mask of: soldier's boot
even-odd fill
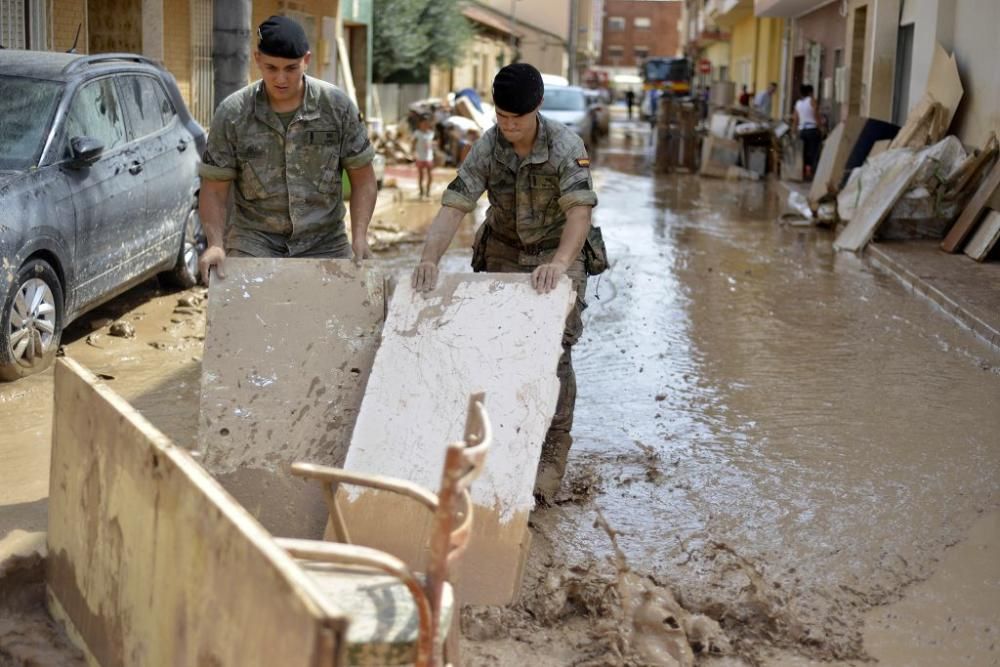
[[[572,444],[572,438],[570,434],[572,428],[576,393],[575,374],[572,367],[570,347],[565,347],[557,369],[557,374],[560,380],[560,389],[555,414],[544,441],[536,477],[534,494],[539,504],[548,505],[552,503],[561,486],[567,463],[568,454]]]

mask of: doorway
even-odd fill
[[[914,33],[914,24],[899,27],[897,40],[896,59],[893,89],[892,123],[901,126],[905,123],[909,110],[910,103],[909,94],[912,64]]]

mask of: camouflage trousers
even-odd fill
[[[583,331],[582,313],[586,306],[585,298],[587,283],[587,276],[582,255],[569,268],[567,275],[573,282],[576,292],[576,303],[567,317],[562,340],[563,351],[556,370],[560,385],[556,411],[544,440],[536,490],[547,498],[558,489],[565,469],[567,455],[572,444],[571,434],[577,391],[576,378],[572,363],[572,348],[579,340]],[[486,241],[484,257],[486,272],[507,272],[530,273],[539,265],[550,259],[554,251],[535,256],[527,255],[490,236]]]
[[[345,236],[319,242],[306,250],[293,255],[286,244],[274,238],[263,234],[253,237],[243,236],[230,245],[230,237],[226,238],[226,256],[231,257],[284,258],[290,257],[326,259],[349,259],[353,257],[353,253],[351,245]]]

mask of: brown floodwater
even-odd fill
[[[606,590],[622,560],[650,586],[671,591],[680,608],[719,620],[733,655],[757,664],[792,665],[835,659],[848,664],[878,656],[887,664],[965,664],[996,664],[1000,603],[997,517],[1000,510],[1000,355],[856,256],[833,251],[831,231],[782,225],[768,184],[703,179],[689,175],[651,176],[646,130],[619,124],[594,169],[601,204],[595,211],[612,259],[612,270],[590,283],[585,335],[574,351],[579,391],[569,472],[561,500],[531,517],[535,534],[526,582],[527,601],[500,621],[525,632],[486,628],[469,648],[471,664],[574,665],[596,642],[591,620],[607,612],[597,594],[542,623],[537,589]],[[161,292],[153,282],[135,289],[73,325],[66,338],[66,353],[111,378],[109,383],[179,444],[195,444],[204,305],[177,310],[177,301],[196,292]],[[0,387],[0,540],[13,529],[44,531],[51,412],[51,373]],[[390,230],[422,232],[437,206],[403,197],[375,217]],[[404,243],[381,253],[387,267],[405,280],[419,253],[420,244]],[[473,223],[466,220],[443,269],[466,271]],[[109,337],[108,323],[125,319],[137,328],[133,340]],[[922,638],[938,648],[921,659],[905,652]],[[622,551],[616,556],[606,528],[594,524],[600,510]],[[702,664],[725,664],[703,655]]]

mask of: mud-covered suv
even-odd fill
[[[63,327],[77,316],[161,271],[183,287],[196,282],[198,253],[204,241],[196,207],[198,157],[204,148],[205,132],[187,111],[171,75],[151,60],[130,54],[77,55],[0,49],[0,300],[0,379],[15,379],[47,368],[57,350]]]

